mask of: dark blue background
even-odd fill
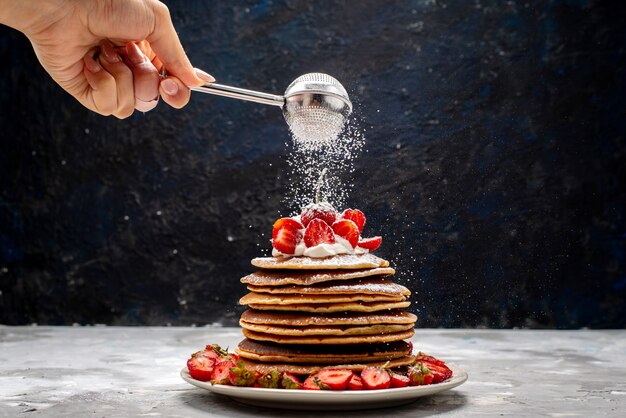
[[[225,83],[279,93],[299,74],[318,70],[335,76],[348,88],[367,136],[366,151],[357,161],[356,188],[347,203],[366,212],[369,230],[386,238],[378,254],[391,260],[398,271],[397,280],[412,289],[413,310],[420,314],[420,326],[555,327],[624,327],[626,315],[625,206],[626,172],[626,13],[611,1],[361,1],[355,2],[253,1],[195,1],[169,2],[172,17],[192,62]],[[248,261],[270,247],[267,240],[287,189],[288,130],[277,108],[194,94],[190,104],[180,112],[161,105],[154,111],[122,121],[91,114],[55,85],[39,66],[26,38],[4,27],[0,30],[0,324],[85,324],[235,324],[241,310],[235,303],[246,292],[238,278],[253,270]]]

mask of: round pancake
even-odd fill
[[[346,254],[323,258],[299,257],[268,257],[254,258],[251,263],[256,267],[267,269],[313,270],[324,269],[334,270],[337,269],[360,269],[382,267],[389,267],[389,262],[370,253],[359,255]]]
[[[319,372],[321,370],[328,367],[351,370],[356,372],[360,372],[367,367],[383,367],[390,369],[398,367],[412,365],[416,360],[416,356],[411,355],[387,361],[382,361],[366,363],[352,363],[331,365],[299,364],[277,363],[264,363],[243,359],[243,361],[247,369],[254,370],[263,374],[267,373],[274,368],[280,372],[289,372],[298,375],[308,375]]]
[[[279,271],[265,270],[258,271],[240,279],[242,283],[258,286],[276,286],[295,285],[306,286],[329,281],[348,280],[373,276],[387,276],[392,275],[396,272],[393,268],[386,267],[382,268],[373,268],[354,270],[322,270],[313,272],[309,271],[305,271],[283,270]]]
[[[283,326],[263,325],[250,323],[240,320],[239,324],[245,329],[251,331],[278,336],[293,336],[297,337],[321,335],[324,336],[345,336],[366,335],[395,333],[412,329],[414,324],[382,324],[359,326],[315,326],[301,327]]]
[[[296,311],[322,313],[343,312],[347,311],[358,312],[373,312],[386,310],[406,308],[410,306],[410,302],[406,301],[400,302],[349,302],[329,304],[304,304],[282,305],[269,305],[256,303],[252,303],[248,305],[251,309],[280,311]]]
[[[251,324],[256,324],[286,326],[294,327],[313,326],[367,325],[374,324],[413,324],[418,320],[417,316],[411,313],[399,310],[369,313],[357,313],[343,312],[331,314],[318,314],[301,312],[277,312],[248,309],[241,316],[241,320]]]
[[[367,344],[391,342],[404,340],[410,338],[415,334],[412,328],[404,331],[384,334],[364,335],[336,336],[291,336],[267,334],[248,330],[244,328],[242,331],[245,337],[257,341],[268,341],[280,344],[315,344],[334,345],[357,344]]]
[[[304,345],[300,346],[282,345],[269,342],[254,341],[246,338],[240,342],[235,352],[243,358],[259,362],[324,364],[328,365],[346,363],[357,363],[392,360],[410,355],[412,349],[410,344],[405,341],[401,341],[384,344],[369,344],[334,346],[326,346]]]
[[[239,300],[240,305],[262,304],[265,305],[283,305],[306,304],[322,304],[352,302],[362,301],[363,302],[400,302],[407,299],[401,295],[394,295],[390,296],[384,295],[365,295],[361,294],[347,295],[285,295],[263,294],[251,292],[246,295]]]
[[[410,291],[405,287],[397,284],[388,279],[377,277],[372,278],[360,279],[338,282],[328,282],[317,284],[310,286],[281,286],[277,287],[271,286],[265,286],[247,285],[248,290],[258,293],[285,294],[352,294],[356,293],[363,294],[371,294],[395,296],[410,296]]]

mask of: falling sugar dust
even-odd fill
[[[359,127],[355,118],[351,117],[348,121],[339,135],[321,140],[308,138],[302,138],[292,134],[292,142],[286,144],[289,151],[287,155],[287,163],[289,167],[288,188],[282,206],[292,213],[299,213],[301,208],[314,201],[317,182],[322,177],[320,190],[322,200],[326,200],[336,208],[341,208],[345,206],[349,195],[353,187],[353,176],[355,169],[355,159],[360,155],[365,141],[363,129]],[[324,176],[321,176],[323,169],[327,170]]]

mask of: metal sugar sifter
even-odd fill
[[[339,134],[352,110],[352,104],[345,89],[335,78],[323,73],[309,73],[296,78],[287,88],[284,95],[275,95],[214,83],[198,87],[190,87],[190,90],[265,104],[278,106],[282,108],[284,117],[290,129],[295,136],[304,141],[320,142],[335,138]]]

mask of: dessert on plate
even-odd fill
[[[187,365],[192,377],[214,383],[278,388],[331,389],[378,389],[437,383],[452,377],[452,371],[441,361],[422,353],[415,353],[409,340],[414,334],[416,315],[403,310],[409,306],[410,290],[391,279],[395,271],[386,260],[372,254],[382,243],[381,236],[363,237],[366,216],[359,209],[347,209],[339,213],[329,203],[308,204],[299,215],[278,219],[274,224],[272,234],[272,256],[252,259],[252,265],[260,269],[240,279],[249,292],[238,301],[249,308],[241,315],[240,322],[244,338],[231,354],[211,344],[190,358]]]

